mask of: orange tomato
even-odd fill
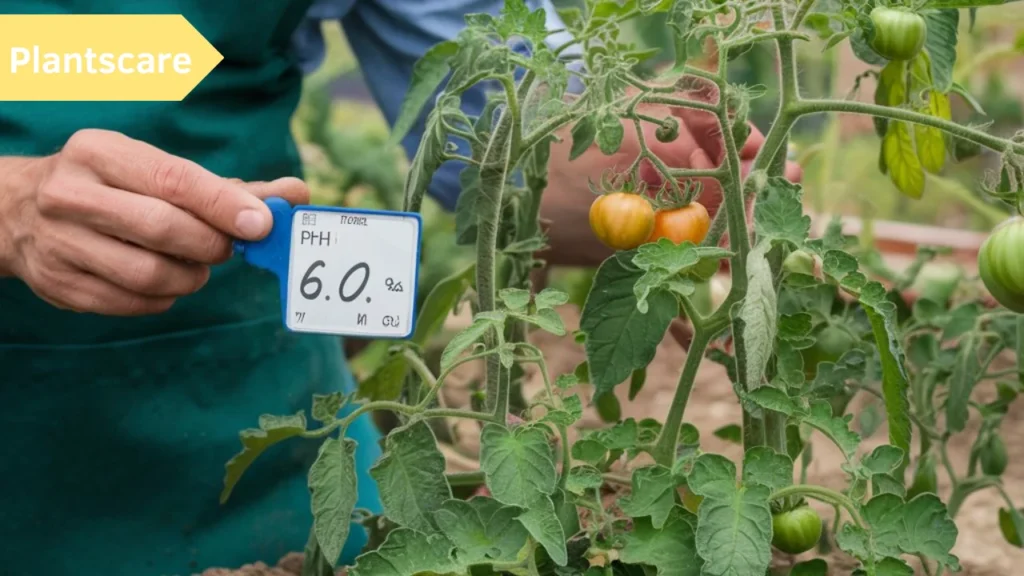
[[[672,209],[659,211],[655,214],[653,230],[646,241],[653,242],[665,237],[677,245],[687,240],[698,245],[705,239],[710,227],[710,217],[706,208],[698,202],[692,202],[685,206]]]
[[[650,203],[643,195],[624,192],[616,192],[603,195],[594,201],[589,212],[590,225],[597,238],[605,245],[616,250],[630,250],[645,242],[654,228],[655,213]]]

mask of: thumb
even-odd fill
[[[241,182],[240,184],[249,192],[263,200],[273,197],[279,197],[289,202],[292,206],[308,204],[310,200],[310,192],[308,186],[303,180],[293,177],[285,177],[269,181]]]

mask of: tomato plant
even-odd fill
[[[437,283],[418,312],[417,331],[409,341],[392,342],[382,366],[351,395],[315,395],[309,422],[304,412],[259,418],[259,428],[241,432],[242,451],[226,465],[223,498],[227,498],[249,465],[272,444],[292,439],[321,442],[308,476],[313,520],[306,556],[308,574],[331,575],[352,527],[357,495],[355,447],[344,431],[361,413],[388,412],[399,420],[369,472],[382,491],[383,514],[361,525],[386,526],[346,571],[351,576],[446,574],[461,575],[766,574],[773,551],[809,551],[820,538],[822,519],[803,502],[820,501],[830,508],[828,543],[850,557],[865,576],[912,573],[909,557],[918,557],[930,574],[958,571],[956,518],[966,499],[980,490],[997,490],[1007,506],[994,517],[1014,544],[1024,520],[1002,485],[992,440],[1021,388],[1020,369],[996,361],[1024,347],[1024,320],[1005,293],[996,295],[1006,307],[988,307],[980,298],[943,291],[909,302],[905,292],[940,251],[924,246],[907,269],[894,273],[835,220],[817,235],[803,209],[803,188],[784,177],[783,163],[793,125],[804,117],[825,113],[873,115],[881,139],[880,164],[904,194],[918,199],[926,192],[925,171],[939,172],[948,159],[947,135],[999,153],[1002,175],[991,194],[1012,205],[1022,206],[1024,136],[1003,138],[951,119],[956,34],[895,35],[894,17],[865,1],[752,3],[729,0],[586,0],[582,9],[561,10],[560,40],[552,42],[548,15],[519,0],[507,0],[500,14],[468,14],[464,32],[433,47],[420,61],[391,136],[398,143],[427,107],[423,137],[406,179],[403,209],[418,212],[435,171],[446,162],[462,162],[462,193],[456,212],[456,243],[475,251],[475,260]],[[594,274],[576,333],[569,334],[557,310],[570,298],[558,289],[535,289],[530,277],[547,245],[538,213],[555,152],[565,161],[604,155],[616,176],[591,186],[599,194],[590,219],[596,235],[615,249]],[[823,35],[829,48],[848,40],[879,80],[874,102],[802,95],[794,45]],[[708,450],[686,412],[699,370],[707,361],[723,365],[743,418],[720,433],[743,446],[736,461]],[[741,161],[753,89],[730,82],[730,59],[758,43],[772,47],[778,59],[779,106],[755,158]],[[663,419],[624,417],[623,403],[644,388],[648,367],[672,323],[684,315],[692,333]],[[661,144],[678,139],[680,113],[702,113],[720,139],[721,157],[713,167],[672,167],[646,139],[650,127]],[[632,18],[659,13],[677,38],[674,64],[654,76],[636,71],[650,53],[622,39],[621,26]],[[1010,226],[996,230],[981,263],[986,285],[1016,290],[1017,264],[1009,260],[1016,234]],[[479,457],[469,472],[449,473],[437,434],[453,421],[479,441]],[[825,487],[806,481],[813,438],[834,444],[841,457],[844,487]],[[573,369],[556,372],[530,332],[543,331],[582,346],[585,360]],[[856,395],[881,406],[888,436],[868,451],[861,441],[874,432],[845,412]],[[481,384],[459,408],[441,401],[454,371],[469,363],[481,365]],[[438,358],[424,357],[425,345],[452,310],[466,303],[473,319],[449,339]],[[980,8],[987,0],[952,0],[922,11],[930,28],[957,29],[960,8]],[[726,261],[731,279],[724,300],[703,307],[698,287]],[[950,461],[949,438],[974,432],[976,445],[966,466]],[[466,91],[482,82],[492,89],[482,110],[465,108]],[[693,65],[690,47],[713,44],[718,55],[710,68]],[[608,423],[598,429],[577,429],[590,403]],[[536,396],[515,398],[528,370],[543,384]],[[654,196],[616,184],[655,181],[642,171],[658,174]],[[794,566],[794,573],[827,574],[824,558]],[[722,198],[702,197],[714,180]],[[937,485],[937,465],[950,482]],[[715,217],[700,213],[715,200]],[[910,59],[879,59],[878,51]]]
[[[600,241],[608,247],[618,250],[627,250],[635,248],[646,241],[655,229],[655,213],[648,199],[638,194],[625,192],[613,192],[598,197],[591,206],[589,216],[591,229]]]

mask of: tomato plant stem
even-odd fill
[[[795,30],[799,28],[808,13],[815,3],[816,0],[802,0],[792,20],[789,24],[789,28]]]
[[[675,457],[675,449],[689,396],[694,384],[697,372],[703,358],[704,353],[712,335],[705,329],[695,329],[694,333],[669,411],[665,423],[653,448],[651,454],[658,463],[667,467],[671,468]]]
[[[860,527],[864,528],[864,523],[860,516],[855,503],[845,495],[825,487],[805,484],[799,484],[781,488],[770,496],[770,501],[795,497],[808,497],[836,506],[840,506],[846,509],[855,523]]]
[[[801,101],[793,107],[793,113],[797,116],[831,112],[869,115],[933,127],[950,134],[986,147],[997,152],[1004,152],[1010,149],[1017,153],[1024,153],[1024,144],[1018,143],[940,118],[901,108],[893,108],[862,102],[844,100],[808,99]]]

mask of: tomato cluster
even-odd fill
[[[655,211],[650,201],[642,195],[628,192],[613,192],[599,196],[590,207],[589,220],[593,232],[604,245],[616,250],[630,250],[644,243],[657,241],[665,238],[676,244],[688,241],[699,245],[707,235],[710,227],[710,217],[706,208],[698,202],[691,202],[687,205]]]
[[[1017,216],[1006,221],[996,227],[982,245],[978,257],[979,274],[986,288],[1001,305],[1017,313],[1024,313],[1024,259],[1020,259],[1020,250],[1024,245],[1024,218]]]

